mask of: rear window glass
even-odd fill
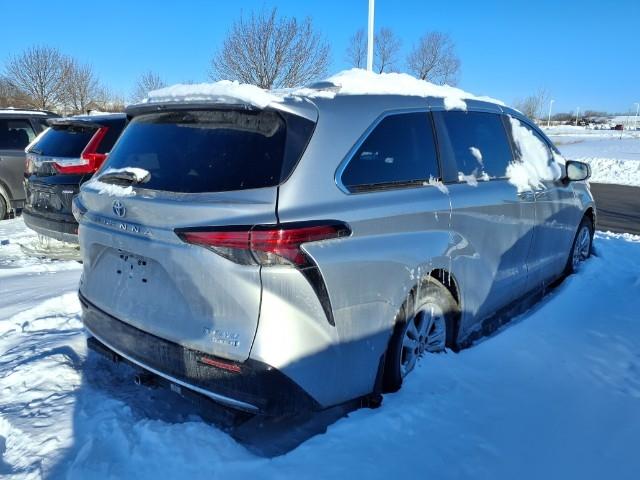
[[[19,150],[23,150],[35,137],[35,133],[30,123],[25,120],[15,119],[0,119],[0,149]]]
[[[428,181],[431,177],[440,178],[430,116],[424,112],[390,115],[380,121],[357,150],[342,174],[342,183],[351,191],[361,191]]]
[[[459,180],[464,181],[470,177],[480,180],[505,177],[507,167],[513,159],[511,149],[501,115],[492,113],[455,111],[439,112],[443,121],[438,124],[444,126],[444,131],[439,131],[439,141],[443,143],[443,148],[448,148],[453,154],[457,165]]]
[[[37,143],[30,148],[30,152],[41,155],[60,157],[65,157],[78,158],[96,131],[92,126],[92,128],[73,126],[52,126],[38,141]]]
[[[297,117],[289,117],[273,111],[223,110],[191,110],[144,114],[134,118],[129,124],[111,154],[104,168],[116,168],[135,167],[150,171],[150,179],[141,186],[150,189],[188,193],[216,192],[276,186],[288,177],[301,155],[312,132],[314,123]]]
[[[97,148],[97,153],[103,153],[108,154],[112,149],[115,143],[119,137],[123,130],[125,125],[125,121],[124,120],[120,122],[113,122],[105,123],[105,125],[108,129],[104,137],[100,143]]]

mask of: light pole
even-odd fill
[[[372,72],[373,68],[373,60],[374,38],[374,6],[375,0],[369,0],[368,25],[368,31],[367,54],[367,70]]]
[[[579,125],[578,124],[578,119],[580,108],[581,107],[577,107],[576,111],[576,115],[575,126]]]
[[[548,128],[550,127],[550,123],[552,108],[552,106],[555,101],[556,100],[552,100],[554,99],[550,100],[549,109],[548,118],[548,122],[547,126]]]
[[[640,109],[640,103],[636,102],[635,101],[636,109],[636,113],[634,123],[634,129],[637,130],[638,126],[637,124],[638,120],[638,116]]]

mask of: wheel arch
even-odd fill
[[[583,218],[586,217],[590,219],[595,231],[596,221],[596,214],[595,210],[593,206],[589,206],[585,211],[583,214]]]

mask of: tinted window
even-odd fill
[[[205,111],[180,111],[145,114],[134,118],[127,127],[109,157],[104,169],[113,168],[136,167],[146,169],[151,173],[149,181],[144,184],[144,188],[169,191],[195,193],[237,190],[275,186],[288,176],[302,154],[313,128],[313,123],[303,119],[294,119],[272,111],[209,110]]]
[[[23,150],[35,137],[34,131],[30,123],[25,120],[15,119],[0,119],[0,149],[19,150]]]
[[[113,147],[123,130],[125,125],[125,120],[118,121],[104,122],[104,126],[108,128],[108,129],[104,137],[100,143],[96,151],[99,153],[109,153]]]
[[[507,167],[512,160],[512,152],[500,114],[477,112],[449,111],[440,113],[444,132],[439,132],[439,140],[447,144],[454,158],[457,165],[459,180],[463,180],[467,177],[474,177],[481,180],[505,176]]]
[[[96,131],[96,129],[92,128],[73,126],[52,126],[39,140],[37,143],[30,148],[30,152],[42,155],[50,156],[78,158]]]
[[[425,181],[431,177],[440,178],[430,116],[423,112],[387,116],[374,128],[349,162],[342,175],[342,182],[350,191],[361,191],[376,186],[402,185],[408,183]]]

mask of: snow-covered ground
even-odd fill
[[[597,256],[591,259],[580,273],[570,277],[533,309],[496,334],[459,354],[449,353],[425,358],[399,393],[385,396],[381,409],[355,411],[285,455],[273,458],[257,456],[222,430],[200,419],[196,410],[173,393],[134,386],[128,366],[117,367],[86,353],[76,292],[81,267],[76,262],[41,259],[26,255],[18,243],[33,245],[35,240],[19,219],[0,222],[0,240],[11,240],[0,248],[0,475],[1,479],[212,478],[345,478],[602,479],[637,479],[640,466],[637,450],[640,426],[640,237],[599,233],[596,239]]]
[[[614,184],[640,186],[640,132],[636,132],[604,130],[593,130],[582,127],[566,126],[558,126],[544,129],[567,159],[579,160],[589,163],[592,168],[592,182]]]

